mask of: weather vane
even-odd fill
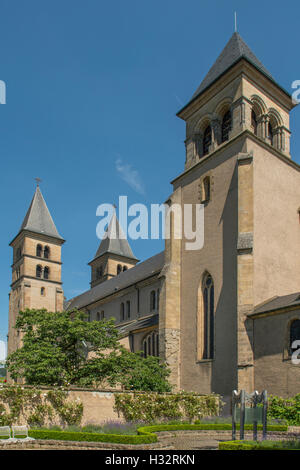
[[[39,177],[36,177],[35,180],[38,188],[39,185],[42,181]]]

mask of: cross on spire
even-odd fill
[[[37,187],[39,187],[39,185],[42,181],[39,177],[35,177],[37,178],[34,178],[36,182]]]

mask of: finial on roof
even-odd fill
[[[234,12],[235,27],[235,32],[237,32],[237,14],[238,13]]]
[[[39,187],[39,185],[42,181],[39,177],[35,177],[37,178],[34,178],[36,182],[37,187]]]

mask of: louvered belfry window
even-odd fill
[[[228,140],[229,138],[229,133],[231,129],[231,112],[229,111],[227,111],[223,117],[222,124],[222,142],[224,142]]]
[[[203,155],[205,155],[209,153],[209,148],[211,144],[212,140],[212,136],[211,127],[210,125],[206,127],[206,128],[203,135]]]

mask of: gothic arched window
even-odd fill
[[[209,153],[209,149],[212,141],[212,134],[211,127],[209,124],[204,131],[203,138],[203,154],[204,156]]]
[[[37,257],[41,257],[42,255],[42,245],[38,244],[36,248],[36,255]]]
[[[47,246],[45,246],[44,251],[44,258],[48,259],[50,256],[50,248]]]
[[[151,291],[150,296],[150,311],[152,311],[156,309],[156,293],[153,289],[153,291]]]
[[[293,320],[290,326],[290,334],[289,343],[290,355],[295,349],[299,349],[300,343],[298,345],[294,345],[293,347],[293,343],[296,341],[298,341],[300,342],[300,319],[295,319],[297,320]]]
[[[222,120],[221,137],[221,141],[224,142],[228,140],[229,138],[229,133],[231,129],[231,123],[232,119],[231,118],[231,113],[229,109],[224,115]]]
[[[125,319],[125,307],[123,301],[120,306],[120,321],[124,321]]]
[[[37,265],[36,268],[36,276],[37,278],[41,278],[42,276],[42,267],[41,265]]]
[[[122,266],[119,264],[117,267],[117,274],[120,274],[122,271]]]
[[[46,266],[44,269],[44,279],[49,279],[50,270],[49,267]]]
[[[128,269],[126,265],[124,265],[123,268],[123,272],[127,270]]]
[[[253,132],[256,136],[257,134],[257,130],[258,126],[257,121],[257,117],[255,112],[252,108],[251,115],[251,125],[253,129]]]

